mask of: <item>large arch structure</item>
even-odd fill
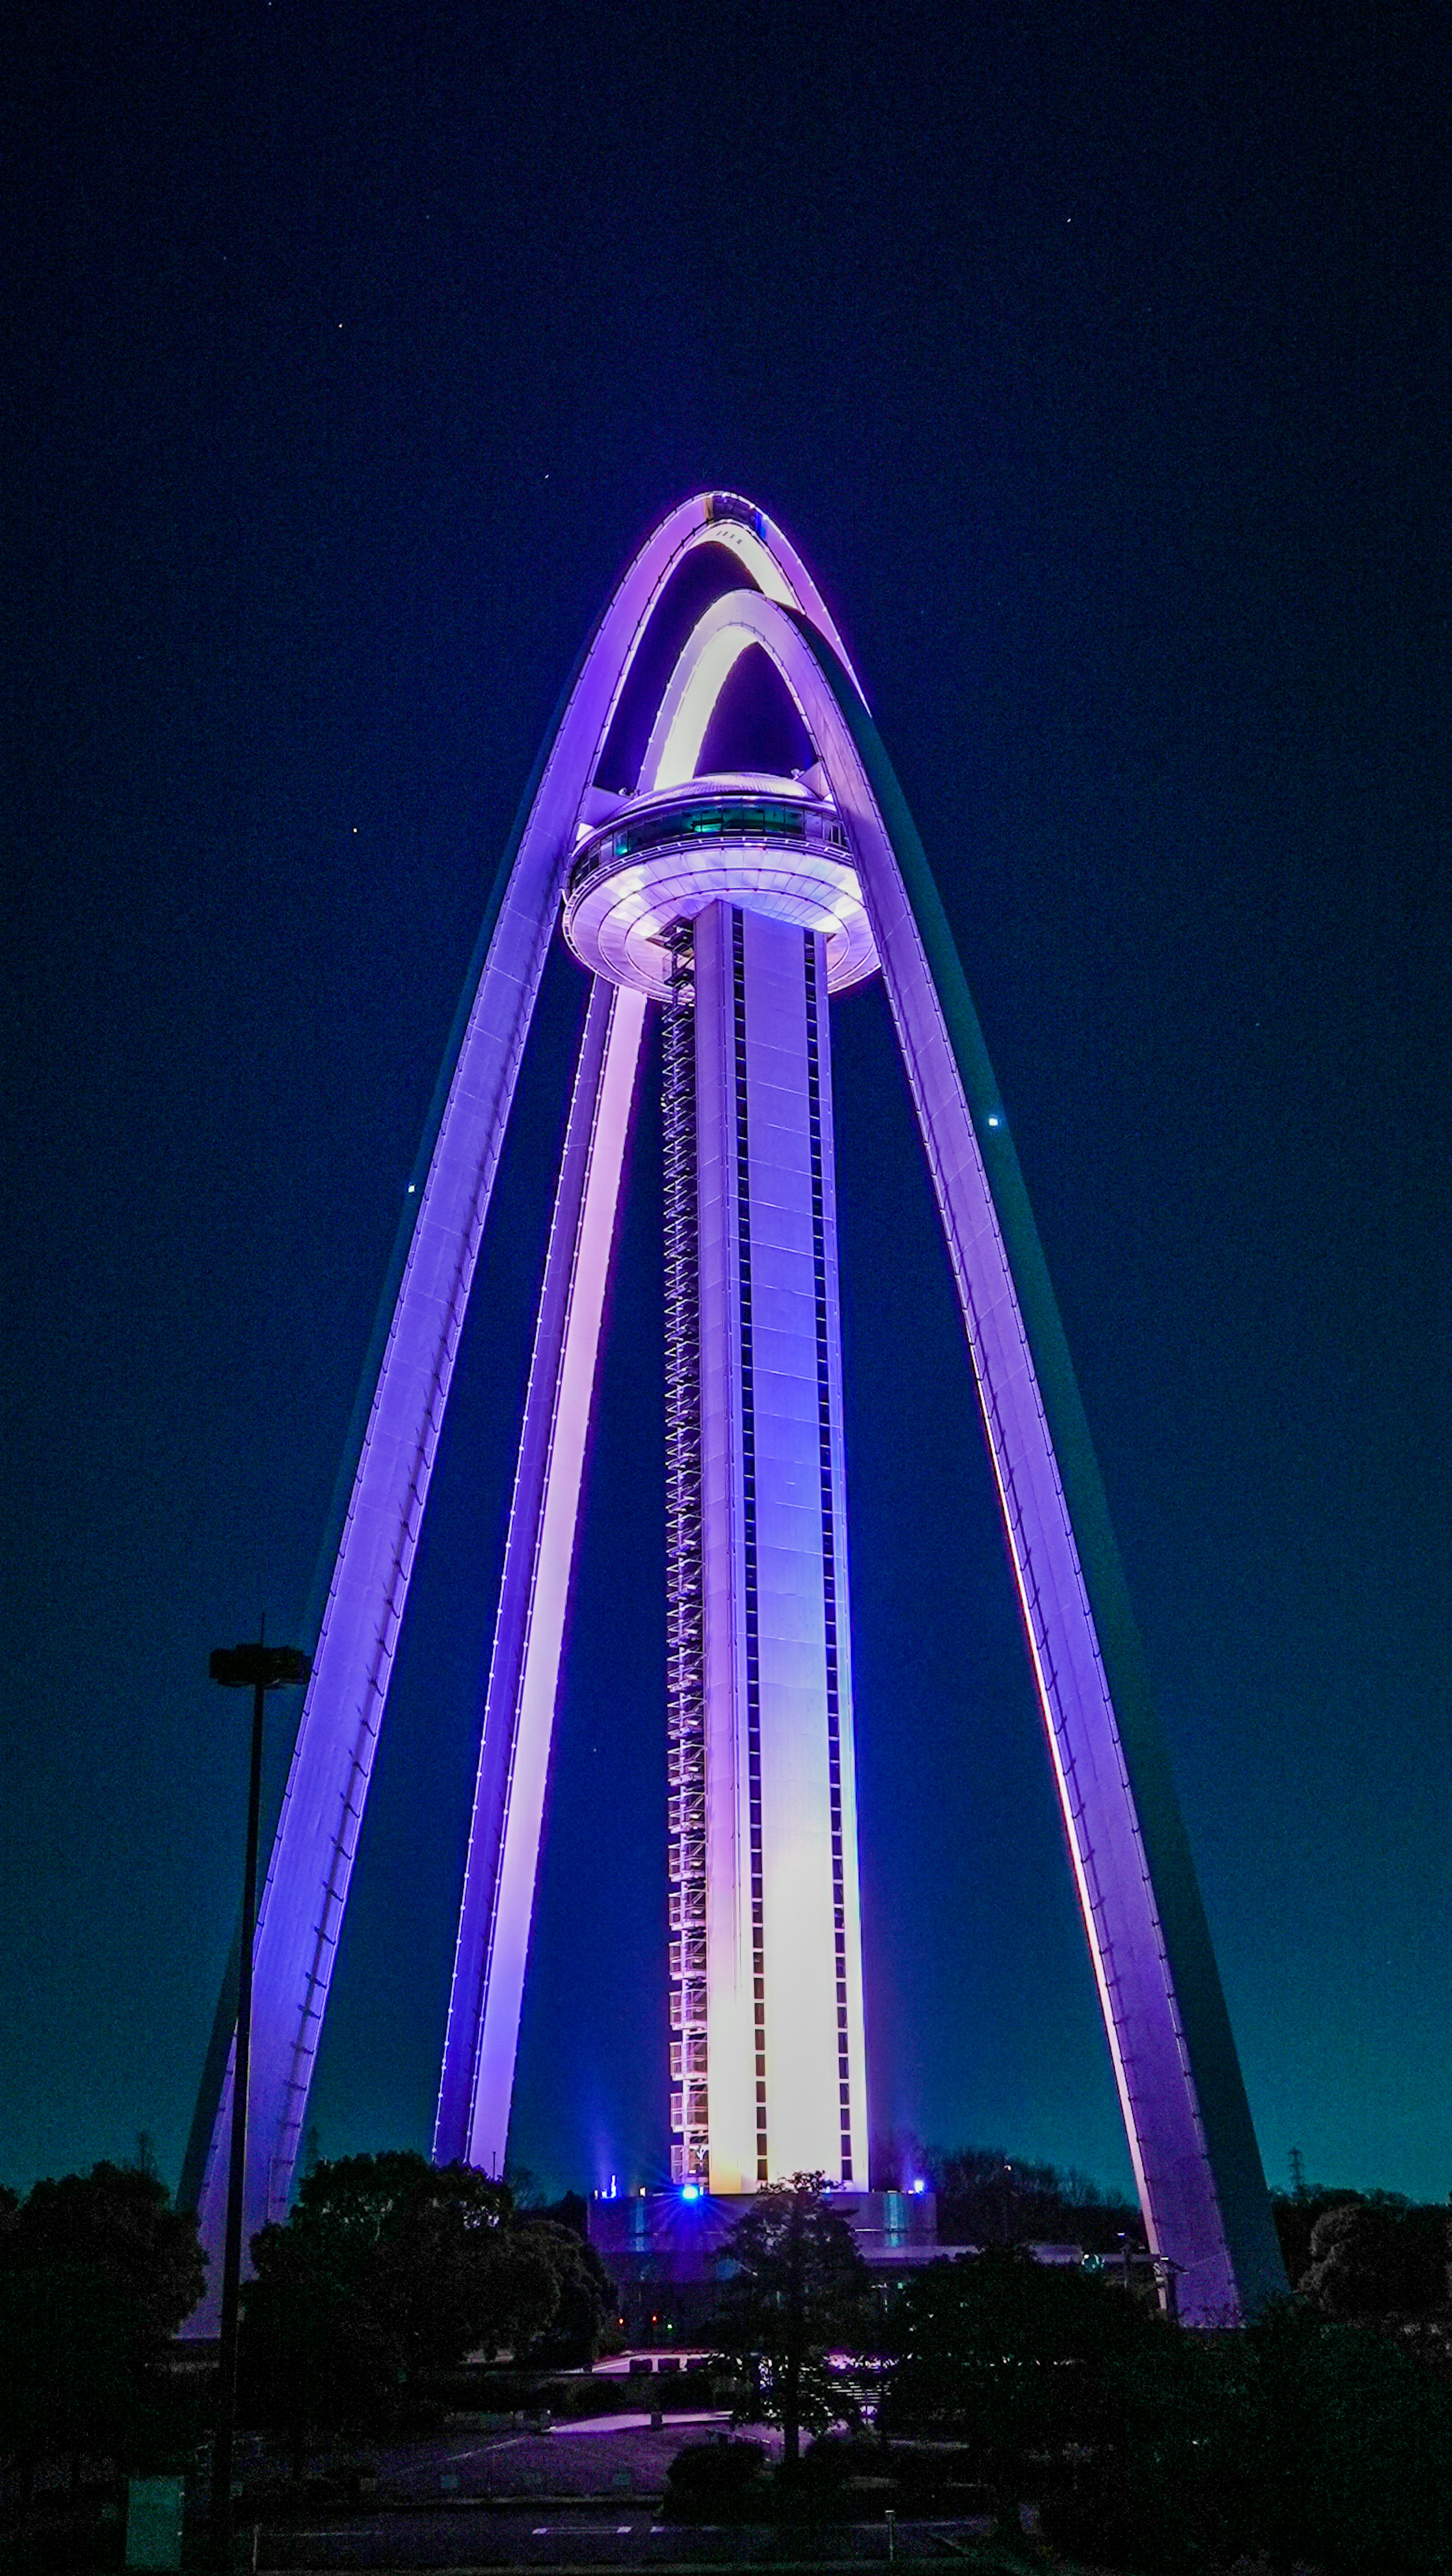
[[[285,2213],[364,1803],[445,1403],[519,1064],[574,849],[618,798],[691,780],[720,694],[744,651],[765,652],[794,700],[847,841],[908,1077],[968,1339],[1024,1626],[1149,2239],[1187,2322],[1232,2322],[1285,2285],[1258,2152],[1209,1936],[1088,1430],[1005,1115],[951,934],[921,844],[839,636],[798,555],[763,513],[732,495],[687,501],[650,536],[603,614],[561,702],[492,896],[420,1163],[367,1377],[314,1661],[257,1926],[252,2107],[245,2195],[247,2233]],[[484,1723],[434,2153],[502,2165],[584,1447],[645,1001],[597,977],[582,1043],[540,1304]],[[232,2004],[224,1991],[183,2179],[210,2249],[220,2247],[229,2137]]]

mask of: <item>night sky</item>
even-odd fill
[[[208,1650],[255,1632],[302,1635],[318,1546],[403,1196],[492,873],[567,670],[642,535],[693,490],[727,486],[758,498],[799,544],[836,612],[897,766],[956,928],[1052,1269],[1169,1735],[1267,2170],[1441,2197],[1452,2183],[1452,1906],[1449,1906],[1449,168],[1438,12],[1351,6],[316,7],[32,11],[7,77],[5,1756],[0,1793],[0,2179],[21,2187],[153,2135],[174,2178],[238,1896],[246,1707],[206,1680]],[[1129,2170],[945,1261],[879,988],[834,1012],[872,2122],[881,2135],[1003,2146],[1127,2183]],[[648,1091],[588,1478],[512,2133],[541,2186],[661,2179],[666,2165],[660,1122]],[[322,2153],[428,2140],[527,1337],[584,979],[561,949],[546,980],[452,1398],[312,2100]]]

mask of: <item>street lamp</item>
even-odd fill
[[[230,2559],[232,2469],[237,2397],[239,2296],[246,2157],[253,1967],[265,1693],[307,1682],[311,1659],[299,1649],[258,1642],[212,1651],[209,1666],[211,1680],[227,1688],[252,1688],[253,1704],[249,1797],[240,1940],[239,1981],[221,2312],[218,2403],[212,2470],[211,2517],[214,2564],[224,2570]]]

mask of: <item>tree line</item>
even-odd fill
[[[303,2180],[287,2224],[266,2227],[252,2241],[253,2278],[243,2285],[240,2359],[244,2420],[279,2435],[299,2471],[307,2444],[319,2435],[402,2427],[435,2376],[480,2350],[544,2364],[593,2358],[614,2308],[613,2288],[580,2229],[517,2206],[510,2190],[465,2167],[436,2168],[416,2153],[394,2152],[318,2164]],[[132,2470],[179,2462],[201,2435],[207,2397],[174,2370],[175,2336],[204,2293],[206,2268],[194,2218],[177,2212],[155,2172],[101,2162],[87,2175],[37,2183],[24,2200],[0,2190],[0,2460],[23,2506],[42,2462],[69,2462],[73,2485],[85,2460]]]
[[[804,2176],[758,2198],[733,2231],[718,2296],[715,2373],[741,2427],[780,2426],[784,2458],[774,2483],[750,2438],[681,2455],[671,2491],[680,2512],[844,2512],[895,2496],[901,2509],[964,2510],[968,2495],[1010,2521],[1031,2496],[1058,2546],[1127,2568],[1193,2570],[1259,2551],[1276,2570],[1300,2558],[1343,2576],[1452,2568],[1452,2320],[1447,2212],[1386,2195],[1305,2191],[1278,2198],[1275,2210],[1295,2295],[1234,2336],[1184,2333],[1101,2271],[1033,2262],[1024,2243],[1124,2241],[1123,2205],[1047,2168],[969,2149],[930,2164],[944,2227],[986,2250],[925,2265],[890,2290],[869,2273],[819,2177]],[[474,2171],[399,2151],[315,2165],[287,2222],[255,2237],[241,2326],[244,2417],[277,2437],[296,2475],[317,2439],[408,2431],[468,2356],[508,2356],[539,2371],[592,2360],[615,2325],[614,2290],[583,2233],[583,2203],[540,2213]],[[180,2461],[204,2429],[206,2384],[174,2370],[174,2336],[205,2284],[196,2231],[145,2164],[38,2183],[23,2201],[0,2192],[0,2453],[21,2502],[40,2463],[112,2460],[121,2471]]]
[[[939,2241],[983,2247],[1006,2244],[1076,2243],[1087,2253],[1113,2253],[1125,2245],[1144,2248],[1143,2224],[1138,2206],[1074,2170],[1063,2172],[1050,2165],[1011,2157],[1001,2148],[970,2147],[920,2151],[911,2159],[914,2171],[929,2181],[937,2197]]]
[[[1448,2299],[1448,2205],[1417,2203],[1397,2193],[1301,2184],[1295,2191],[1271,2193],[1272,2210],[1289,2284],[1328,2316],[1349,2320],[1411,2322],[1436,2316]],[[1089,2255],[1146,2249],[1139,2206],[1078,2173],[1011,2157],[999,2148],[908,2151],[914,2170],[930,2182],[937,2196],[939,2240],[946,2245],[1076,2244]]]

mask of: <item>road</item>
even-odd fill
[[[662,2524],[658,2507],[670,2462],[685,2442],[727,2428],[724,2414],[671,2414],[657,2427],[644,2411],[558,2426],[548,2431],[456,2436],[379,2455],[377,2491],[359,2507],[335,2513],[305,2508],[297,2521],[245,2527],[246,2559],[261,2571],[519,2567],[726,2566],[769,2560],[779,2570],[789,2562],[815,2566],[887,2563],[890,2537],[883,2523],[827,2527],[790,2541],[773,2527],[692,2527]],[[986,2524],[956,2523],[899,2525],[893,2544],[896,2558],[951,2560]],[[770,2447],[780,2447],[769,2433],[752,2433]]]

